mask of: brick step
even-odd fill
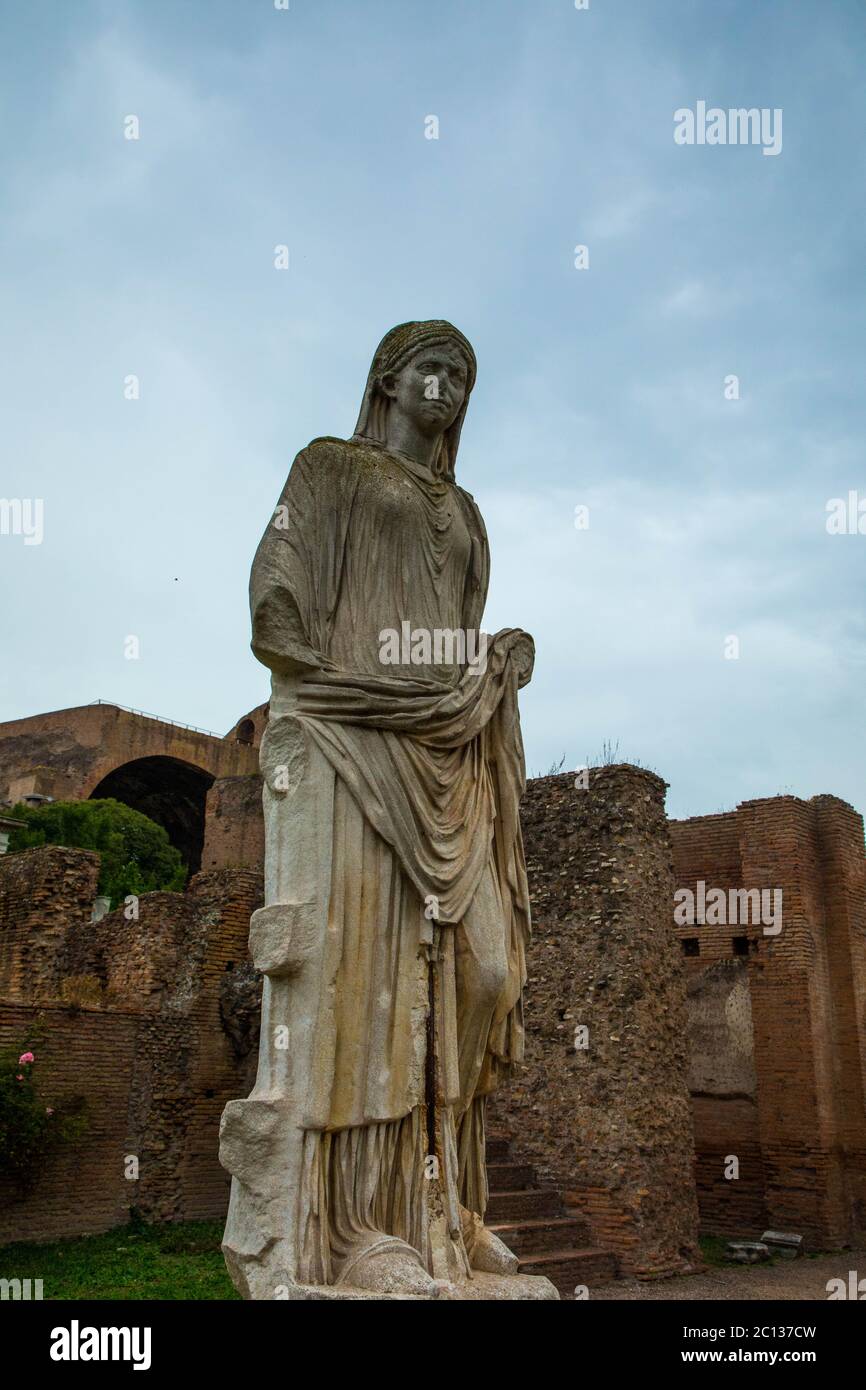
[[[490,1194],[485,1219],[487,1223],[514,1223],[546,1217],[558,1217],[564,1215],[564,1208],[561,1196],[557,1191],[537,1190],[518,1190]]]
[[[493,1162],[508,1161],[510,1154],[511,1141],[504,1137],[499,1137],[493,1136],[486,1139],[486,1159],[488,1163]]]
[[[617,1276],[616,1259],[611,1253],[595,1247],[548,1251],[539,1254],[520,1258],[519,1271],[526,1274],[543,1275],[551,1281],[564,1299],[573,1299],[575,1286],[581,1284],[586,1285],[591,1296],[593,1286],[614,1280]]]
[[[501,1192],[509,1192],[536,1187],[536,1176],[534,1168],[530,1165],[515,1163],[487,1163],[487,1172],[489,1189],[491,1193]]]
[[[514,1254],[522,1257],[571,1248],[589,1247],[592,1238],[588,1223],[581,1217],[565,1216],[515,1222],[488,1224],[489,1229],[493,1231]]]

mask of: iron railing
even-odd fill
[[[222,740],[224,736],[207,729],[202,728],[130,707],[124,706],[115,701],[97,699],[90,702],[90,705],[102,705],[115,708],[176,727],[199,733]]]

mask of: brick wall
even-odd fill
[[[698,944],[684,962],[692,977],[702,977],[718,963],[740,959],[747,976],[753,1027],[754,1090],[712,1095],[692,1085],[702,1225],[709,1231],[755,1235],[765,1223],[802,1232],[814,1247],[828,1247],[862,1239],[866,1229],[866,1051],[864,1047],[866,968],[866,893],[862,817],[835,797],[779,797],[743,803],[735,812],[671,823],[677,886],[695,889],[699,878],[709,887],[783,890],[782,930],[768,935],[760,921],[675,927],[680,940]],[[722,1170],[729,1155],[739,1158],[739,1179],[725,1181]]]
[[[38,851],[4,855],[0,860],[0,999],[29,1003],[56,998],[61,987],[63,972],[63,956],[67,933],[72,926],[84,926],[89,921],[97,889],[100,861],[96,853],[46,845]]]
[[[692,1098],[697,1144],[696,1179],[702,1226],[706,1231],[718,1234],[739,1235],[744,1230],[763,1232],[767,1225],[764,1167],[759,1134],[751,982],[748,960],[738,956],[691,972],[688,984],[688,1021],[689,1085]],[[731,1177],[733,1159],[740,1165],[737,1179]],[[732,1181],[736,1186],[736,1205],[729,1200]]]
[[[99,858],[85,851],[45,847],[0,858],[0,1040],[25,1044],[37,1018],[46,1029],[46,1040],[35,1047],[40,1091],[49,1103],[83,1094],[88,1102],[88,1132],[82,1140],[52,1157],[26,1200],[7,1183],[0,1190],[0,1240],[41,1239],[104,1230],[125,1222],[134,1206],[149,1220],[221,1218],[227,1205],[229,1179],[217,1159],[219,1118],[227,1101],[249,1091],[255,1062],[256,1026],[238,1027],[233,1016],[233,985],[248,976],[247,941],[250,914],[261,901],[261,876],[255,871],[225,870],[197,875],[185,894],[146,894],[139,900],[139,919],[128,920],[121,908],[94,924],[89,921]],[[138,1158],[139,1180],[125,1178],[127,1156]],[[241,1003],[250,1012],[248,991]]]
[[[205,835],[202,859],[202,868],[242,867],[253,868],[261,867],[264,862],[264,826],[262,804],[262,778],[259,774],[216,779],[207,796],[205,820]]]

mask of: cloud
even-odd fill
[[[162,3],[66,7],[46,26],[42,7],[19,8],[4,46],[5,213],[0,233],[5,265],[4,494],[45,497],[44,546],[0,546],[4,591],[27,597],[6,606],[1,714],[7,718],[100,696],[226,730],[267,692],[267,675],[248,654],[247,575],[256,542],[294,454],[314,435],[352,431],[372,348],[390,324],[413,316],[450,317],[472,336],[481,367],[459,457],[459,481],[477,496],[490,528],[493,568],[488,623],[526,626],[538,639],[536,675],[522,697],[529,766],[581,760],[609,738],[669,778],[673,809],[700,811],[790,786],[862,799],[862,540],[825,534],[825,500],[863,485],[865,307],[856,277],[863,209],[860,138],[866,93],[848,80],[851,52],[842,15],[793,23],[780,46],[753,6],[739,1],[714,20],[625,0],[582,16],[567,6],[497,2],[495,22],[479,7],[447,2],[435,26],[417,6],[299,5],[284,13],[214,0],[205,9]],[[688,92],[722,91],[725,106],[770,83],[764,104],[785,106],[785,154],[778,160],[738,158],[755,152],[675,148],[671,116]],[[125,634],[142,635],[142,661],[122,660]],[[123,377],[141,376],[141,401],[123,400]],[[575,271],[571,248],[590,244],[591,269]],[[276,242],[290,245],[290,271],[273,270]],[[441,140],[424,141],[423,117],[440,115]],[[123,140],[125,115],[141,117],[141,140]],[[590,505],[590,531],[574,531],[575,505]],[[740,636],[740,660],[724,660],[724,636]],[[727,374],[740,376],[740,400],[724,400]]]

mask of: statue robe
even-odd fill
[[[328,941],[315,1029],[315,1053],[304,1106],[304,1127],[322,1134],[400,1121],[424,1104],[428,964],[420,941],[426,904],[436,903],[443,944],[438,977],[437,1057],[439,1097],[457,1122],[523,1055],[521,998],[529,929],[528,895],[517,810],[525,779],[516,694],[531,669],[532,639],[513,629],[488,639],[484,669],[453,665],[383,665],[381,633],[400,629],[478,632],[486,595],[490,559],[483,521],[470,494],[366,440],[319,439],[299,454],[256,555],[250,580],[254,652],[275,673],[271,721],[262,746],[263,770],[280,760],[280,712],[297,720],[334,775],[330,882],[319,887],[328,900]],[[483,1211],[483,1125],[473,1127],[473,1206]]]

